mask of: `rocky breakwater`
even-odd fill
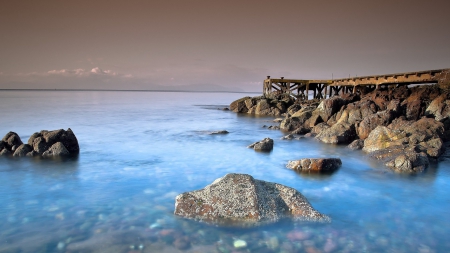
[[[67,131],[62,129],[50,131],[44,130],[35,133],[31,135],[27,143],[24,144],[18,134],[14,132],[8,132],[0,142],[0,155],[25,156],[41,156],[45,157],[54,156],[59,156],[74,155],[79,153],[79,145],[76,137],[69,127]]]
[[[305,136],[313,136],[324,143],[349,145],[350,149],[361,149],[371,156],[380,160],[388,167],[397,172],[405,172],[410,173],[420,172],[427,168],[430,161],[438,160],[445,149],[445,142],[450,141],[450,96],[448,91],[436,85],[424,85],[408,88],[406,85],[392,89],[378,89],[371,91],[361,90],[360,94],[344,94],[319,101],[296,101],[286,109],[283,120],[280,124],[280,130],[296,134],[308,134]],[[252,98],[256,100],[260,97]]]
[[[181,194],[176,197],[175,208],[175,214],[183,217],[202,221],[213,224],[244,227],[253,226],[275,222],[284,218],[292,218],[295,220],[300,220],[322,222],[329,222],[331,218],[314,210],[305,197],[295,189],[282,185],[255,179],[251,176],[246,174],[237,174],[231,173],[214,181],[212,184],[207,186],[203,189]]]

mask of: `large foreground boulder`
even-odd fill
[[[284,218],[291,218],[299,220],[325,222],[329,222],[331,218],[314,210],[305,197],[299,192],[292,188],[278,184],[255,179],[251,176],[246,174],[236,174],[232,173],[216,180],[211,184],[200,190],[184,193],[177,196],[175,204],[175,214],[183,217],[202,221],[214,224],[245,227],[250,226],[255,226],[275,222]]]

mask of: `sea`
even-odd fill
[[[286,133],[266,128],[276,124],[273,117],[260,117],[221,110],[237,98],[261,94],[227,93],[103,91],[0,91],[0,136],[12,131],[17,132],[25,144],[33,133],[40,131],[71,128],[80,143],[80,154],[75,157],[48,159],[36,157],[0,157],[0,253],[78,253],[201,252],[309,252],[450,252],[450,161],[433,162],[424,173],[413,175],[396,174],[361,151],[352,151],[345,146],[324,144],[313,138],[302,138],[298,140],[281,140]],[[257,179],[282,184],[296,189],[304,195],[315,209],[331,218],[331,223],[314,223],[286,220],[272,224],[250,228],[222,227],[174,216],[175,197],[180,193],[201,189],[228,173],[246,173]],[[342,159],[342,166],[333,174],[300,174],[285,167],[290,159],[336,157]],[[267,153],[254,151],[246,146],[267,137],[274,139],[274,150]],[[211,131],[228,130],[228,134],[212,135]]]

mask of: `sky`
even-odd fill
[[[4,0],[0,9],[0,89],[128,89],[145,90],[160,89],[246,91],[262,91],[262,83],[267,75],[295,79],[324,79],[450,68],[450,0],[379,0],[375,1],[357,0],[278,0],[128,0],[124,1],[110,0],[71,1],[51,0]]]

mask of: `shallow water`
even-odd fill
[[[0,91],[0,135],[15,130],[25,143],[31,134],[44,129],[51,130],[70,127],[77,136],[81,151],[79,157],[66,159],[12,158],[0,157],[0,252],[212,252],[449,252],[450,242],[446,240],[450,231],[450,218],[447,214],[450,206],[450,163],[445,161],[433,165],[423,174],[412,176],[394,174],[359,151],[350,151],[345,146],[325,145],[313,139],[279,140],[284,135],[279,131],[265,129],[262,125],[275,125],[270,117],[256,117],[218,110],[246,94],[224,93],[128,92],[78,92]],[[279,183],[295,188],[306,196],[315,209],[331,217],[333,221],[329,224],[319,224],[285,221],[272,225],[249,229],[219,228],[173,216],[175,196],[180,193],[202,188],[229,172],[246,173],[258,179]],[[340,157],[344,165],[332,175],[302,175],[285,168],[286,161],[307,157]],[[246,146],[265,137],[274,138],[274,150],[269,153],[256,152]],[[209,135],[208,131],[224,130],[231,132],[226,135]],[[238,240],[244,240],[248,246],[238,249],[232,245]]]

